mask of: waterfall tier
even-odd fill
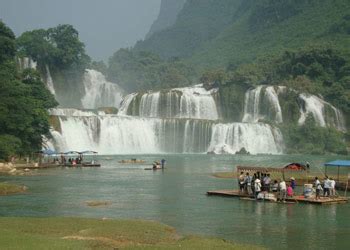
[[[37,62],[36,62],[30,58],[28,57],[18,57],[17,60],[18,65],[20,70],[28,69],[28,68],[32,69],[36,69],[37,67]]]
[[[213,96],[217,90],[206,91],[200,84],[193,87],[171,89],[167,91],[132,94],[126,98],[125,102],[127,102],[121,106],[124,107],[120,110],[120,114],[134,116],[158,118],[180,118],[199,119],[216,120],[219,118],[216,104]]]
[[[254,89],[248,90],[245,95],[245,100],[243,122],[252,122],[254,123],[260,120],[271,120],[277,123],[283,123],[282,112],[281,107],[279,102],[278,95],[273,86],[263,86],[261,85]],[[283,87],[277,87],[280,93],[283,89]]]
[[[336,128],[341,131],[346,131],[345,121],[341,111],[336,108],[329,103],[318,97],[313,95],[300,94],[300,98],[304,104],[300,107],[300,111],[301,115],[298,122],[301,126],[305,122],[307,115],[312,115],[317,125],[324,127],[331,126]]]
[[[244,115],[243,116],[242,122],[254,123],[265,120],[271,121],[277,123],[283,123],[283,118],[282,109],[280,104],[280,100],[286,93],[288,89],[284,86],[270,86],[260,85],[253,89],[248,90],[245,95]],[[317,125],[324,127],[334,127],[341,131],[346,131],[345,120],[340,110],[339,110],[319,97],[318,96],[300,93],[294,101],[299,107],[300,113],[300,117],[298,121],[299,125],[304,124],[307,115],[312,115],[315,120]],[[295,90],[289,89],[295,93],[297,93]]]
[[[48,65],[45,65],[46,73],[46,85],[49,91],[50,91],[54,96],[56,92],[54,87],[54,83],[51,75],[50,70]]]
[[[71,109],[67,110],[52,110],[51,114],[56,116],[59,121],[60,131],[52,131],[53,142],[52,143],[57,151],[82,150],[95,150],[102,154],[179,153],[205,153],[209,151],[217,153],[234,153],[243,147],[250,152],[254,154],[261,153],[268,153],[277,154],[282,153],[283,145],[283,140],[280,131],[268,125],[259,123],[253,124],[240,123],[222,124],[207,120],[177,119],[166,119],[111,115],[98,115],[91,112],[75,111]],[[224,144],[227,149],[225,152],[219,150]]]
[[[103,107],[114,107],[119,108],[123,97],[123,90],[117,84],[113,83],[107,81],[104,75],[100,72],[91,69],[87,69],[84,75],[84,79],[83,83],[85,92],[85,94],[82,98],[82,102],[83,108],[87,109],[91,109]]]
[[[278,129],[274,128],[269,125],[260,123],[234,123],[230,124],[217,124],[213,127],[212,136],[209,148],[209,152],[214,152],[218,154],[223,153],[227,153],[234,154],[242,148],[244,147],[247,151],[253,154],[262,153],[266,154],[271,153],[277,154],[283,152],[283,138],[281,133]]]

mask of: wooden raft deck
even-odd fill
[[[333,197],[335,198],[321,197],[318,201],[313,198],[306,198],[303,196],[294,196],[291,198],[286,198],[286,202],[291,203],[289,202],[298,203],[302,203],[317,204],[321,205],[330,204],[334,204],[347,203],[349,198],[345,197]],[[213,196],[236,197],[241,198],[254,198],[254,195],[240,194],[238,190],[216,190],[214,191],[208,191],[206,195]]]

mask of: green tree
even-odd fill
[[[0,63],[2,63],[14,57],[15,53],[15,40],[14,42],[15,36],[11,29],[8,28],[4,23],[0,21]]]
[[[42,135],[49,135],[48,109],[56,106],[57,104],[53,97],[45,87],[37,71],[29,70],[24,70],[21,76],[17,71],[14,56],[7,56],[0,64],[0,155],[0,159],[8,159],[9,156],[15,154],[23,155],[41,149],[42,145]],[[15,44],[15,38],[11,32],[0,33],[0,40],[8,40],[8,44],[0,44],[0,51],[7,51],[7,55],[15,55],[15,46],[10,47],[6,45],[11,43]],[[1,21],[0,26],[8,29]]]
[[[79,39],[79,34],[77,30],[75,30],[73,26],[65,24],[66,25],[58,25],[57,27],[48,29],[47,31],[48,35],[48,40],[55,48],[53,55],[53,63],[59,67],[57,68],[66,69],[71,67],[75,67],[86,66],[90,62],[90,58],[86,55],[85,50],[85,45]]]
[[[72,69],[72,68],[82,70],[90,63],[90,59],[85,52],[85,45],[79,39],[79,32],[71,25],[57,25],[59,26],[47,30],[41,29],[25,32],[17,39],[17,47],[20,55],[30,57],[36,61],[42,66],[46,65],[53,66],[61,70]]]

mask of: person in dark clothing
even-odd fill
[[[165,165],[166,160],[164,159],[161,160],[161,166],[163,170]]]
[[[290,180],[290,185],[293,190],[296,188],[296,182],[294,177],[291,177]]]

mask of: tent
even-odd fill
[[[81,154],[95,154],[99,153],[95,151],[91,151],[87,150],[87,151],[78,152]]]
[[[38,152],[39,153],[40,153],[44,155],[50,155],[48,156],[52,155],[56,155],[58,153],[50,149],[45,149]]]
[[[339,171],[340,167],[346,167],[350,168],[350,160],[334,160],[336,161],[332,161],[324,164],[326,168],[325,171],[326,176],[327,174],[327,167],[337,167],[338,169],[338,182],[339,180]]]
[[[337,167],[338,169],[338,183],[339,181],[339,171],[340,167],[349,168],[350,170],[350,160],[336,160],[324,164],[326,168],[325,170],[325,174],[327,174],[327,167]],[[348,186],[350,175],[348,172],[348,176],[345,185],[345,192],[344,196],[346,196],[346,191],[347,193]]]

